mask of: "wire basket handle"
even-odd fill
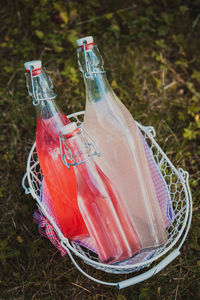
[[[117,287],[118,289],[122,289],[141,282],[152,277],[153,276],[158,273],[174,260],[180,253],[179,249],[176,249],[172,252],[159,263],[155,266],[149,270],[144,273],[139,275],[117,283]]]
[[[25,180],[26,180],[28,175],[27,172],[26,172],[23,177],[22,180],[22,187],[23,187],[25,191],[25,195],[26,194],[32,193],[30,191],[30,187],[27,188],[25,184]]]
[[[102,281],[93,277],[88,274],[80,267],[76,261],[68,248],[67,248],[61,240],[61,246],[65,248],[71,260],[76,267],[82,274],[88,278],[93,281],[104,285],[117,287],[118,289],[122,289],[136,284],[150,278],[159,272],[163,269],[169,264],[179,255],[180,255],[180,252],[178,248],[173,251],[159,263],[155,266],[149,270],[142,274],[129,278],[129,279],[114,283],[112,282],[108,282]]]

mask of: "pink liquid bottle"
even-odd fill
[[[110,181],[95,163],[94,158],[95,152],[91,150],[94,149],[86,141],[82,128],[77,127],[76,123],[73,122],[65,126],[62,131],[60,136],[61,142],[61,156],[64,163],[67,167],[66,169],[74,168],[76,176],[77,182],[78,204],[83,217],[91,237],[95,243],[98,255],[101,261],[105,263],[112,263],[126,259],[132,256],[140,250],[141,248],[138,238],[126,212],[122,206],[122,202],[119,200],[119,196],[116,190]]]
[[[60,154],[59,139],[61,128],[70,122],[60,110],[55,101],[56,96],[53,91],[53,85],[44,68],[42,68],[41,61],[30,61],[25,64],[28,91],[33,98],[33,103],[36,109],[37,128],[36,133],[36,147],[40,165],[51,197],[49,201],[48,206],[52,212],[63,233],[67,238],[74,239],[85,237],[89,235],[86,226],[79,209],[77,201],[77,187],[75,174],[73,168],[66,171],[66,167],[63,165]]]
[[[93,138],[97,145],[97,149],[101,153],[100,157],[93,157],[96,163],[107,177],[117,189],[119,194],[119,201],[123,202],[123,207],[125,207],[126,211],[138,236],[142,249],[161,246],[167,239],[165,225],[162,214],[156,194],[152,178],[140,133],[132,117],[130,121],[130,114],[122,103],[115,94],[107,80],[103,66],[103,59],[97,47],[93,41],[93,37],[90,36],[77,40],[78,48],[77,50],[79,67],[83,75],[86,90],[86,106],[83,126]]]

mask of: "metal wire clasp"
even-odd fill
[[[88,157],[84,160],[77,162],[75,157],[72,151],[68,146],[66,141],[64,139],[65,134],[60,133],[59,137],[60,153],[62,161],[67,168],[70,169],[71,166],[76,166],[86,162],[94,156],[96,155],[99,156],[101,155],[97,148],[97,146],[95,142],[84,127],[82,125],[78,126],[78,127],[82,136],[86,135],[87,137],[88,138],[84,138],[85,149],[87,149],[87,153]],[[90,140],[89,141],[89,142],[86,141]]]
[[[36,96],[35,89],[33,79],[33,73],[32,75],[34,68],[33,66],[30,66],[30,75],[31,85],[33,98],[33,102],[32,102],[34,106],[40,105],[39,104],[39,98],[38,100]]]
[[[54,100],[52,99],[56,98],[57,95],[55,93],[52,97],[44,98],[37,98],[37,96],[35,90],[33,77],[33,73],[34,67],[32,66],[30,66],[30,77],[32,92],[33,102],[32,102],[34,106],[38,106],[39,105],[39,101],[44,100]]]
[[[86,45],[87,43],[85,40],[83,43],[84,61],[85,60],[86,73],[85,71],[84,74],[85,78],[91,78],[94,73],[94,75],[99,74],[103,74],[107,72],[105,70],[101,71],[100,70],[96,71],[92,71],[89,63],[87,57]]]

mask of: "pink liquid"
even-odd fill
[[[110,181],[100,169],[93,161],[90,160],[77,166],[74,169],[77,177],[78,189],[78,201],[81,212],[83,216],[89,232],[96,245],[97,252],[101,261],[106,263],[120,261],[131,257],[141,249],[137,235],[123,206],[122,205],[122,201],[119,200],[119,196],[116,190]],[[85,159],[81,156],[81,152],[78,148],[77,144],[71,140],[71,144],[70,147],[73,153],[78,153],[80,161]]]
[[[168,202],[170,206],[171,207],[169,200],[170,199],[170,195],[168,190],[164,179],[159,169],[155,164],[153,167],[155,172],[157,173],[157,188],[155,185],[156,196],[158,200],[165,225],[165,227],[169,226],[173,218],[173,216],[172,207],[171,210],[171,215],[166,216],[167,212],[167,206]],[[126,120],[127,124],[132,136],[134,137],[136,130],[136,125],[131,114],[128,110],[117,97],[115,99],[120,110]],[[145,156],[144,150],[140,153],[142,153],[142,157],[146,165],[146,159],[148,159],[149,158],[144,158]],[[150,165],[148,169],[146,168],[145,172],[149,172],[150,170]],[[151,166],[152,168],[152,162],[150,162]],[[170,211],[168,211],[168,214],[170,214]],[[159,190],[158,188],[159,185]]]
[[[132,117],[130,122],[130,114],[118,100],[114,99],[110,93],[107,93],[101,101],[95,103],[87,101],[86,111],[84,119],[84,126],[95,141],[102,156],[94,158],[96,163],[104,173],[116,187],[120,196],[120,200],[123,204],[134,228],[139,238],[140,242],[142,248],[148,248],[160,246],[165,242],[167,238],[164,221],[162,215],[156,195],[143,144],[135,123]]]
[[[75,174],[73,168],[68,169],[63,163],[60,156],[59,139],[59,135],[60,131],[58,126],[65,125],[70,121],[63,115],[55,114],[54,116],[48,119],[37,119],[36,146],[39,160],[42,171],[51,197],[51,201],[48,205],[53,212],[60,227],[64,235],[69,238],[82,238],[88,235],[88,231],[80,212],[77,201],[77,186]]]

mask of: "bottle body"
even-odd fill
[[[93,137],[102,156],[95,158],[97,164],[106,175],[117,187],[121,200],[124,204],[134,227],[139,237],[142,248],[156,247],[164,243],[166,239],[165,227],[159,205],[156,196],[150,172],[148,168],[148,163],[145,159],[145,155],[143,145],[135,124],[134,135],[127,130],[125,122],[123,127],[113,115],[113,110],[103,100],[95,104],[89,102],[87,106],[84,121],[84,126]]]
[[[88,236],[89,234],[79,209],[77,199],[77,187],[75,174],[73,169],[67,171],[61,160],[59,142],[59,135],[63,126],[70,122],[60,110],[54,100],[55,97],[52,88],[52,83],[42,68],[32,72],[32,78],[30,78],[30,72],[27,76],[27,80],[28,88],[30,88],[30,80],[32,80],[32,84],[37,99],[39,99],[36,106],[36,118],[37,122],[36,137],[36,147],[39,161],[46,184],[51,197],[48,199],[49,203],[46,203],[48,207],[52,212],[64,235],[68,238],[82,238]]]
[[[157,247],[163,244],[167,238],[165,226],[152,179],[140,134],[134,120],[130,121],[130,116],[124,108],[121,102],[114,93],[107,80],[103,70],[102,60],[98,52],[96,53],[95,47],[90,47],[85,53],[87,60],[87,68],[89,75],[84,76],[86,88],[86,107],[83,125],[96,142],[98,150],[102,156],[94,158],[96,163],[113,184],[117,187],[120,201],[122,201],[140,241],[141,247],[146,248]],[[79,64],[85,75],[85,58],[81,52],[84,52],[79,50]]]
[[[89,232],[95,243],[98,255],[101,261],[105,263],[112,263],[126,259],[132,256],[140,250],[141,248],[137,235],[124,208],[120,206],[119,195],[110,181],[96,164],[93,158],[87,159],[87,152],[83,153],[85,148],[81,133],[80,131],[67,139],[66,142],[70,148],[78,163],[74,168],[77,180],[77,190],[79,207]],[[79,161],[86,161],[83,163],[79,163]]]
[[[67,170],[63,164],[60,155],[59,139],[60,129],[62,129],[57,126],[56,119],[60,119],[60,125],[65,126],[69,121],[62,115],[51,116],[49,119],[37,118],[36,145],[37,152],[40,164],[48,189],[51,196],[49,206],[54,213],[56,220],[65,236],[71,239],[79,239],[88,236],[88,232],[79,209],[77,201],[77,187],[75,174],[73,169]]]
[[[149,151],[148,146],[144,140],[142,141],[143,143],[145,152],[148,163],[149,168],[148,169],[153,172],[153,175],[151,174],[156,194],[161,211],[162,215],[165,225],[166,228],[172,223],[173,219],[173,211],[172,204],[169,191],[161,172],[156,164],[156,163],[151,152]],[[136,129],[135,127],[135,123],[132,116],[128,110],[122,103],[116,95],[114,94],[116,102],[123,116],[127,123],[128,128],[130,129],[130,132],[133,136]],[[143,138],[141,134],[142,140]]]

